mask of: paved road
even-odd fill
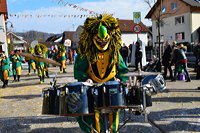
[[[35,74],[28,76],[26,67],[25,65],[21,80],[20,82],[11,83],[12,79],[9,82],[9,87],[5,89],[0,89],[0,133],[55,133],[53,132],[62,133],[79,133],[81,132],[76,121],[74,117],[70,117],[50,116],[41,115],[42,104],[42,100],[41,96],[42,88],[49,86],[49,83],[56,74],[54,73],[59,71],[59,67],[50,67],[50,78],[45,80],[47,81],[43,85],[38,84],[39,80]],[[143,116],[133,116],[129,122],[119,132],[142,133],[149,133],[172,132],[200,132],[200,90],[195,89],[200,85],[198,80],[192,80],[192,82],[185,82],[181,81],[173,82],[167,81],[167,87],[166,91],[160,94],[153,96],[153,107],[148,108],[149,112],[149,120],[152,122],[145,122]],[[75,82],[73,75],[73,65],[68,65],[67,74],[62,74],[58,73],[57,75],[59,84],[64,84],[68,82]],[[123,117],[123,113],[120,123],[122,125]]]

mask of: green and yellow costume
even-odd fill
[[[8,84],[9,77],[11,76],[10,69],[10,59],[5,56],[4,55],[1,59],[0,64],[0,72],[1,70],[0,76],[1,80],[3,83],[2,89],[3,88],[5,88]]]
[[[66,67],[66,61],[67,57],[66,50],[65,46],[62,44],[58,46],[58,62],[61,64],[60,69],[60,73],[66,73],[66,69],[65,71]]]
[[[86,80],[90,79],[94,82],[106,82],[110,80],[114,80],[117,78],[124,82],[126,81],[126,78],[119,75],[127,73],[128,69],[123,61],[119,51],[121,46],[121,33],[119,28],[118,21],[110,15],[103,14],[103,15],[96,18],[94,17],[87,18],[85,22],[83,27],[83,31],[81,35],[78,50],[78,54],[75,62],[74,69],[74,77],[80,82],[86,81]],[[102,123],[101,114],[95,112],[95,115],[87,116],[83,116],[84,121],[85,121],[91,126],[96,129],[100,133],[102,130]],[[109,129],[111,133],[116,133],[118,129],[119,119],[119,112],[116,112],[107,114],[109,121]],[[86,126],[82,120],[82,117],[78,117],[77,120],[79,124],[81,129],[86,133],[92,133],[93,131],[87,126]]]
[[[13,77],[15,82],[18,81],[19,82],[20,81],[20,77],[22,69],[22,63],[23,59],[22,56],[18,55],[17,51],[18,52],[16,49],[14,52],[14,56],[13,54],[10,59],[12,63],[12,67]],[[16,79],[17,77],[17,81]]]
[[[36,62],[36,67],[38,74],[38,76],[40,79],[39,83],[42,84],[44,81],[46,75],[45,64],[44,62],[38,62],[40,61]],[[44,44],[39,43],[39,44],[36,45],[34,49],[35,53],[35,56],[37,56],[41,57],[46,58],[46,54],[48,49],[47,48]]]
[[[49,78],[49,71],[48,73],[49,64],[48,63],[44,63],[45,73],[46,71],[46,77]],[[46,58],[48,58],[48,54],[46,52],[45,57]]]
[[[34,70],[34,74],[36,72],[36,68],[35,61],[31,59],[26,59],[28,63],[28,74],[29,76],[32,68]],[[27,53],[34,54],[34,48],[30,47],[29,46]]]

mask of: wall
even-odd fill
[[[0,41],[5,43],[3,44],[2,45],[2,50],[5,51],[6,56],[8,56],[7,44],[6,39],[6,33],[5,22],[4,15],[2,14],[0,14],[0,27],[3,27],[3,29],[0,29]]]
[[[193,32],[192,37],[193,37],[192,41],[195,43],[196,43],[200,42],[199,37],[199,36],[196,30],[200,27],[200,23],[199,19],[200,17],[200,13],[192,13],[191,16],[191,24],[192,22],[191,29],[192,34]]]
[[[191,42],[191,26],[190,13],[185,13],[187,14],[182,14],[175,16],[170,17],[163,19],[164,23],[164,25],[165,26],[161,27],[161,35],[164,35],[164,43],[167,40],[171,41],[171,42],[175,40],[176,40],[175,35],[175,33],[184,32],[185,34],[185,39],[180,41],[176,41],[179,42]],[[152,30],[153,36],[153,42],[155,43],[157,41],[156,38],[158,35],[158,29],[156,27],[156,23],[157,22],[153,21],[153,26]],[[180,16],[184,16],[184,22],[183,24],[179,24],[175,25],[175,17],[179,17]]]

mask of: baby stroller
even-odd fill
[[[161,72],[161,63],[159,59],[160,58],[157,58],[153,61],[155,62],[150,62],[145,66],[144,67],[143,71],[150,72]]]

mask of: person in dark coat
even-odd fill
[[[164,71],[163,76],[165,80],[167,77],[167,68],[169,71],[170,75],[170,79],[173,80],[173,74],[171,66],[172,52],[172,47],[168,41],[166,41],[165,46],[166,44],[166,48],[163,54],[162,59],[162,64],[164,67]]]
[[[138,42],[136,42],[136,46],[135,57],[135,67],[136,67],[135,71],[139,70],[138,69],[138,64],[140,64],[140,68],[142,71],[142,51],[140,47],[140,43]]]
[[[133,44],[131,44],[130,43],[129,48],[130,53],[128,57],[128,61],[130,64],[131,60],[132,52],[132,48]]]
[[[186,50],[185,46],[182,44],[181,44],[177,47],[179,48],[175,50],[173,56],[173,60],[171,61],[175,64],[174,77],[173,81],[176,81],[178,70],[181,66],[182,68],[183,70],[184,68],[184,71],[186,74],[187,79],[186,82],[190,82],[191,80],[187,67],[187,58],[185,54]]]
[[[195,69],[197,73],[196,75],[196,79],[200,79],[200,66],[198,65],[200,58],[200,42],[195,46],[194,51],[194,55],[196,59],[195,64]]]
[[[126,66],[127,66],[128,61],[129,49],[124,42],[123,45],[120,50],[120,53],[122,57],[124,62],[125,62]]]

